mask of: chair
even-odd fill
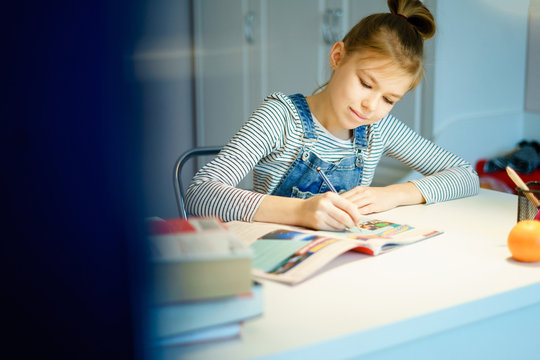
[[[187,218],[185,207],[184,196],[185,195],[182,183],[181,174],[183,167],[188,160],[194,157],[213,155],[218,154],[222,148],[222,146],[214,146],[210,147],[196,147],[189,150],[185,152],[180,156],[176,162],[173,177],[175,191],[178,208],[179,213],[181,218]]]

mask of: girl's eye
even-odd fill
[[[384,101],[390,105],[394,105],[394,101],[393,101],[386,97],[383,97]]]
[[[370,89],[371,89],[371,86],[364,81],[365,80],[360,79],[360,81],[363,87]]]

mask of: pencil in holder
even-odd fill
[[[532,202],[527,196],[532,194],[535,198],[540,200],[540,181],[531,181],[527,183],[529,190],[525,190],[517,187],[518,195],[518,222],[522,220],[530,219],[534,219],[537,214],[539,210]]]

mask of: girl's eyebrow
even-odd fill
[[[378,86],[379,84],[375,78],[367,71],[365,70],[361,70],[361,72],[365,74],[369,79],[371,82]],[[397,99],[398,100],[400,100],[403,96],[398,94],[390,93],[388,95]]]

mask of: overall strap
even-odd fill
[[[361,150],[367,147],[367,125],[356,127],[353,132],[354,138],[354,142],[353,142],[356,148],[360,148]]]
[[[367,125],[363,125],[358,127],[354,129],[353,134],[354,134],[353,145],[355,150],[356,158],[356,167],[363,167],[363,161],[362,152],[367,146]]]
[[[303,138],[304,142],[312,142],[316,141],[318,136],[315,131],[314,123],[312,118],[308,103],[303,95],[298,93],[299,94],[290,95],[289,97],[297,109],[299,115],[302,123],[304,133],[303,134]]]

